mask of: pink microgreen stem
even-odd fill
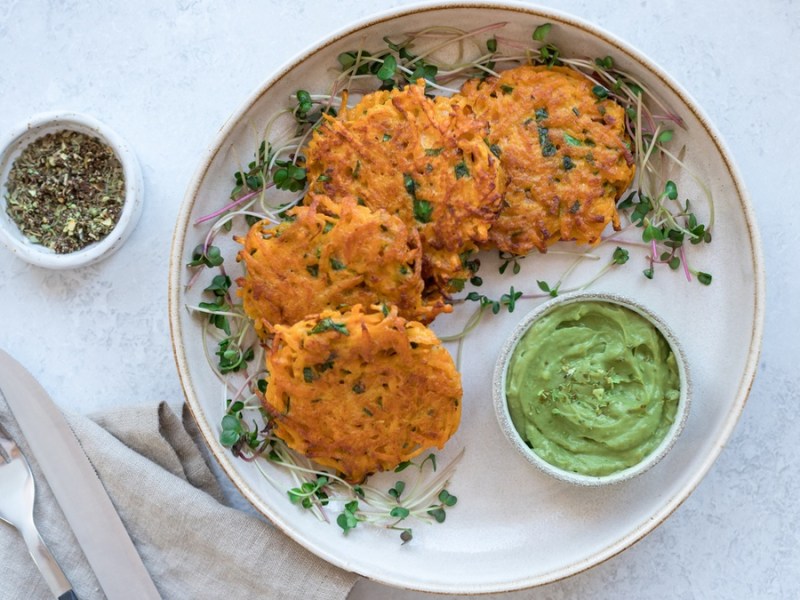
[[[195,225],[198,225],[218,217],[230,210],[246,202],[264,190],[261,189],[252,191],[214,212],[199,218],[195,221]],[[274,184],[270,183],[265,189],[270,187]]]
[[[517,42],[508,38],[503,37],[499,36],[495,36],[497,40],[498,44],[502,44],[510,48],[514,48],[520,50],[530,50],[530,45],[523,43]]]
[[[684,248],[682,245],[679,250],[680,258],[681,258],[681,262],[683,266],[684,273],[687,279],[687,281],[691,282],[692,278],[689,270],[685,254]]]
[[[190,279],[187,283],[185,287],[186,290],[190,289],[199,277],[203,269],[199,268],[195,268],[195,271]]]

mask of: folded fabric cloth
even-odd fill
[[[346,597],[358,576],[339,570],[307,551],[262,518],[224,504],[223,492],[198,446],[194,422],[184,405],[181,418],[165,403],[110,411],[96,416],[67,415],[68,420],[119,513],[162,597],[169,599],[268,598],[341,599]],[[0,430],[17,442],[33,469],[36,488],[35,519],[41,534],[81,600],[105,597],[4,399],[0,395]],[[0,520],[0,598],[33,599],[49,598],[50,593],[16,530]]]

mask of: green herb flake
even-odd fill
[[[334,257],[331,257],[329,260],[331,268],[335,271],[345,270],[346,266],[346,265]]]
[[[407,193],[414,199],[416,195],[416,184],[413,178],[410,174],[403,174],[404,186]]]
[[[538,137],[542,155],[544,157],[549,157],[555,155],[557,151],[556,146],[552,142],[549,136],[549,132],[547,128],[538,125]]]
[[[309,331],[309,334],[318,334],[330,331],[335,331],[345,336],[349,336],[349,332],[345,324],[334,322],[329,316],[323,319]]]
[[[457,163],[454,168],[456,179],[460,179],[466,177],[470,177],[470,173],[467,165],[464,161],[460,161],[462,162]]]
[[[433,205],[429,201],[415,198],[413,200],[413,210],[415,219],[422,223],[428,223],[431,221],[433,209]]]
[[[578,139],[572,136],[568,132],[563,132],[562,134],[565,142],[571,146],[581,146],[582,142]]]

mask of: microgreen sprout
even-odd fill
[[[499,251],[499,257],[503,261],[498,270],[501,275],[505,273],[509,266],[513,267],[511,272],[515,275],[519,274],[521,270],[520,260],[524,259],[524,256],[515,255],[507,252]]]
[[[558,291],[560,286],[561,285],[557,284],[551,287],[548,283],[542,280],[537,280],[537,285],[540,290],[552,297],[558,296]]]
[[[314,503],[325,507],[329,502],[329,495],[324,491],[329,481],[327,476],[323,475],[319,475],[314,481],[306,481],[301,486],[290,489],[287,493],[291,502],[295,504],[299,504],[304,508],[310,508]]]
[[[222,265],[224,261],[219,248],[215,246],[209,246],[199,245],[192,251],[192,260],[186,265],[190,267],[199,267],[201,266],[214,267]]]
[[[516,306],[516,302],[522,295],[522,291],[516,291],[512,285],[508,293],[503,294],[499,300],[494,300],[484,295],[474,291],[470,292],[464,300],[476,302],[479,304],[481,311],[485,308],[490,308],[492,314],[498,314],[503,307],[507,308],[508,312],[512,313]]]

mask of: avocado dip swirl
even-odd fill
[[[659,446],[674,422],[680,393],[680,382],[676,360],[666,339],[648,320],[632,310],[613,303],[598,301],[581,301],[558,306],[538,319],[521,338],[511,356],[506,377],[506,394],[510,415],[515,428],[533,451],[546,461],[562,469],[590,476],[608,475],[635,465]]]

